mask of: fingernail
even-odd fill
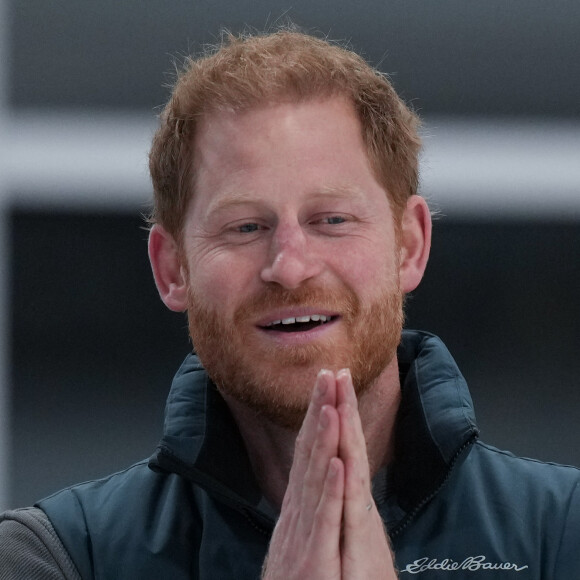
[[[327,369],[321,369],[317,376],[317,393],[320,397],[326,393],[328,387],[327,380],[327,376],[329,372]]]
[[[358,401],[354,389],[354,385],[351,372],[349,368],[344,368],[339,370],[337,374],[337,380],[339,380],[345,384],[347,391],[347,398],[355,408],[358,408]]]

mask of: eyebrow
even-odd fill
[[[223,195],[220,199],[210,203],[208,210],[208,215],[213,215],[218,212],[238,206],[245,205],[259,205],[265,201],[248,192],[233,191]],[[364,199],[365,195],[363,191],[357,187],[352,185],[339,185],[335,186],[325,186],[311,192],[308,196],[309,201],[328,198],[353,199]]]
[[[261,202],[254,196],[245,192],[233,191],[222,196],[218,200],[210,202],[207,214],[212,215],[219,212],[236,206],[253,204],[254,205]]]
[[[353,185],[340,185],[336,186],[326,186],[317,191],[313,192],[310,196],[310,198],[336,198],[357,199],[361,199],[365,197],[364,191]]]

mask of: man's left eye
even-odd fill
[[[330,225],[334,225],[343,223],[347,220],[344,217],[340,216],[333,216],[326,218],[322,221],[324,221]]]

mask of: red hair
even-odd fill
[[[226,36],[222,45],[212,53],[197,59],[189,58],[175,85],[170,99],[160,117],[160,125],[154,137],[149,159],[154,192],[154,204],[150,222],[160,224],[179,242],[188,203],[195,191],[193,144],[200,119],[204,116],[221,110],[240,111],[277,102],[298,101],[342,95],[351,101],[358,115],[370,163],[377,179],[387,192],[395,217],[400,218],[409,197],[418,191],[418,156],[421,143],[418,134],[419,119],[399,97],[386,76],[368,65],[361,57],[349,50],[303,33],[287,30],[265,35]]]

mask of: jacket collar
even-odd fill
[[[149,463],[151,469],[177,473],[199,484],[213,495],[217,495],[229,504],[257,506],[262,496],[252,471],[242,438],[227,405],[207,375],[196,355],[189,354],[175,376],[166,405],[163,437]]]
[[[472,400],[466,383],[450,353],[438,337],[424,332],[405,331],[398,352],[399,367],[401,377],[402,399],[397,418],[395,436],[395,461],[389,472],[391,486],[399,507],[409,516],[433,497],[444,483],[455,465],[467,456],[466,452],[478,436]]]
[[[398,355],[401,378],[402,398],[397,420],[394,463],[389,469],[389,487],[393,496],[389,502],[394,511],[390,516],[399,521],[433,496],[446,479],[452,467],[477,436],[473,406],[466,384],[450,354],[440,339],[430,334],[414,331],[404,331]],[[175,377],[166,406],[164,435],[149,464],[152,469],[177,473],[193,481],[231,505],[257,508],[261,497],[241,436],[225,402],[209,378],[195,355],[188,355]]]

